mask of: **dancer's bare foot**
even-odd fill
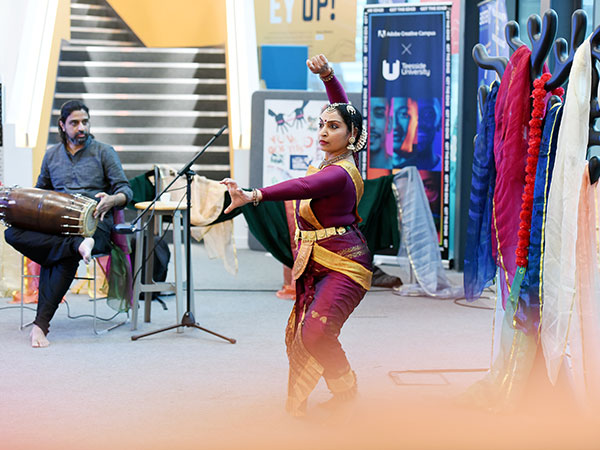
[[[48,347],[50,343],[49,342],[41,328],[34,324],[30,334],[31,342],[32,347],[37,348]]]
[[[90,237],[86,237],[80,245],[78,249],[78,251],[82,258],[85,263],[85,264],[89,264],[91,261],[91,254],[94,244],[94,239]]]

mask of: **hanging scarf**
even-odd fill
[[[537,167],[533,199],[532,216],[530,231],[530,239],[527,270],[520,290],[519,306],[515,315],[515,321],[520,328],[529,333],[538,333],[541,316],[541,304],[542,268],[544,241],[544,225],[546,220],[548,193],[550,187],[556,152],[559,126],[562,116],[563,106],[561,102],[551,107],[546,117]]]
[[[528,144],[525,184],[521,200],[521,209],[519,215],[520,220],[518,232],[518,243],[515,251],[517,270],[510,288],[510,295],[509,300],[516,309],[519,300],[521,287],[528,265],[529,249],[535,185],[542,133],[542,126],[546,108],[548,93],[545,88],[545,84],[551,77],[551,73],[545,73],[533,82],[534,89],[532,93],[533,101],[533,109],[529,123]],[[558,88],[562,97],[564,92],[562,88]],[[540,314],[534,314],[536,319]],[[531,311],[525,311],[530,315]]]
[[[558,136],[558,144],[552,182],[549,193],[547,217],[545,227],[545,254],[543,263],[544,279],[543,289],[542,342],[548,374],[552,384],[556,381],[565,351],[572,310],[575,298],[576,282],[576,255],[577,215],[582,176],[585,169],[590,107],[591,77],[591,57],[589,41],[585,41],[576,51],[570,75],[569,89],[566,97],[563,116]]]
[[[492,253],[492,227],[491,223],[492,215],[492,200],[494,193],[496,174],[496,168],[494,158],[495,107],[499,84],[494,82],[487,97],[484,107],[483,119],[478,126],[473,162],[473,170],[466,243],[463,280],[466,300],[473,301],[480,297],[483,290],[494,278],[496,271],[496,267]]]
[[[584,168],[581,186],[578,215],[578,228],[576,248],[576,282],[575,301],[572,313],[571,325],[568,332],[568,342],[570,358],[569,367],[575,393],[581,405],[594,408],[597,415],[600,405],[600,274],[598,264],[598,243],[596,238],[598,189],[598,182],[591,186],[588,170]]]
[[[527,152],[528,123],[530,119],[530,58],[531,52],[526,46],[522,46],[513,53],[502,78],[498,92],[495,111],[496,125],[494,140],[494,156],[497,172],[494,199],[492,226],[492,252],[497,265],[504,272],[503,298],[507,298],[509,286],[515,276],[516,268],[516,258],[515,253],[518,243],[519,215],[521,207],[521,197],[525,183],[525,167]]]

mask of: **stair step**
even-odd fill
[[[98,116],[95,110],[90,110],[92,127],[100,126],[103,127],[138,127],[142,126],[151,127],[177,127],[192,128],[194,127],[219,128],[229,123],[227,117],[182,117],[166,116],[162,117],[154,116],[149,117],[145,116]],[[59,115],[53,115],[50,124],[57,124]],[[170,112],[166,109],[165,113]]]
[[[116,35],[130,34],[130,31],[126,29],[116,28],[104,28],[100,30],[95,27],[85,27],[71,26],[70,28],[71,32],[89,33],[93,33],[100,32],[104,34],[118,34]]]
[[[80,98],[86,100],[158,100],[162,100],[167,101],[171,100],[190,101],[227,101],[226,95],[210,95],[188,94],[106,94],[84,93],[76,93],[70,94],[56,93],[55,98],[71,99],[72,98]]]
[[[100,126],[109,127],[133,127],[144,126],[151,127],[156,126],[161,127],[192,127],[219,128],[224,125],[227,125],[228,119],[226,111],[170,111],[166,110],[154,111],[135,110],[123,111],[99,110],[90,110],[92,127]],[[57,124],[59,116],[59,109],[52,111],[51,124]]]
[[[65,82],[98,83],[112,83],[135,84],[175,84],[196,85],[200,84],[217,85],[222,85],[226,84],[226,80],[222,79],[212,79],[208,78],[200,79],[178,78],[155,78],[123,77],[58,77],[57,81]]]
[[[94,134],[116,134],[120,135],[131,134],[145,134],[150,135],[154,134],[177,135],[206,135],[211,136],[217,133],[220,129],[216,128],[207,128],[185,127],[101,127],[95,126],[93,129]],[[223,135],[227,134],[226,130]]]
[[[106,0],[71,0],[71,4],[85,4],[102,5],[106,5]]]
[[[157,152],[170,152],[195,154],[199,153],[203,148],[202,146],[192,146],[180,145],[176,146],[170,145],[114,145],[113,147],[119,152],[129,152],[133,153],[138,152],[142,153]],[[229,154],[229,146],[218,146],[212,145],[205,150],[205,153],[216,153]]]
[[[95,110],[92,116],[119,116],[123,117],[130,116],[157,117],[218,117],[227,118],[227,111],[199,111],[179,110],[181,111],[173,110],[169,111],[157,110]],[[56,115],[60,114],[60,109],[53,109],[51,114]]]
[[[106,33],[101,29],[97,29],[93,32],[81,32],[71,31],[71,43],[74,40],[103,40],[109,42],[129,42],[130,47],[134,43],[135,43],[134,39],[129,32],[125,30],[120,33]]]
[[[103,131],[98,127],[93,127],[91,131],[98,140],[113,145],[166,145],[203,146],[213,137],[214,133],[209,133],[205,134],[199,133],[150,133],[151,128],[146,129],[146,133],[129,133],[125,131],[117,132],[108,132]],[[214,145],[223,146],[227,146],[229,142],[228,136],[222,135],[214,141]],[[58,142],[59,138],[55,128],[49,135],[48,142]]]
[[[167,78],[110,77],[65,77],[59,76],[57,80],[56,91],[64,93],[70,92],[105,93],[135,93],[180,94],[226,94],[226,80],[222,79]]]
[[[222,100],[195,100],[165,99],[160,100],[152,99],[141,99],[137,100],[125,99],[87,99],[82,99],[91,110],[102,109],[121,109],[144,110],[150,109],[177,110],[183,109],[196,110],[219,111],[227,111],[227,102]],[[69,99],[82,97],[75,94],[70,94],[54,99],[53,108],[60,108],[63,103]]]
[[[73,39],[73,38],[68,41],[72,44],[88,46],[92,45],[107,46],[131,46],[135,44],[135,42],[129,41],[112,40],[98,39],[85,39],[79,38]]]
[[[71,14],[82,15],[98,16],[109,17],[114,17],[114,13],[111,9],[104,5],[88,4],[71,3]]]
[[[213,63],[183,63],[161,62],[120,62],[90,61],[61,61],[59,64],[58,76],[77,77],[141,77],[164,78],[170,77],[179,78],[225,78],[225,64]]]
[[[190,152],[182,152],[178,151],[178,146],[173,145],[169,151],[153,152],[145,152],[143,155],[138,152],[117,151],[122,164],[133,164],[147,162],[151,162],[154,164],[168,164],[175,167],[180,167],[193,158],[198,152],[194,153]],[[211,152],[206,151],[197,160],[198,164],[205,165],[217,166],[228,169],[229,167],[229,152],[225,153]],[[115,146],[116,150],[121,146]]]
[[[108,23],[106,24],[115,23],[121,23],[121,20],[117,17],[110,17],[90,16],[81,14],[71,13],[70,15],[71,21],[76,20],[81,21],[87,23],[87,22],[100,23]]]
[[[115,61],[62,61],[58,64],[61,66],[71,66],[76,67],[80,66],[89,67],[106,67],[129,68],[160,68],[175,69],[179,68],[194,69],[225,69],[225,64],[221,63],[207,63],[185,62],[137,62]]]
[[[199,175],[204,176],[209,179],[219,181],[230,176],[230,171],[229,166],[192,165],[192,169]],[[124,164],[123,168],[128,179],[131,179],[135,177],[154,170],[154,163],[141,163],[137,164]],[[177,168],[177,164],[166,164],[175,168]]]
[[[121,22],[119,18],[113,17],[91,16],[72,14],[70,17],[71,23],[71,27],[84,27],[105,28],[114,28],[115,25],[120,26]]]
[[[217,165],[199,164],[195,164],[191,166],[194,171],[213,172],[229,171],[229,165]],[[153,170],[156,163],[124,163],[123,166],[124,170],[136,170],[141,171],[144,173],[149,170]]]
[[[219,63],[224,65],[225,61],[225,53],[223,49],[219,48],[150,48],[138,46],[130,47],[120,47],[110,46],[106,47],[96,46],[80,46],[64,45],[61,50],[61,61],[77,61],[120,62],[124,61],[133,62],[186,62],[209,63]]]

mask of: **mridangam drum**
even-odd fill
[[[92,216],[97,204],[94,200],[79,194],[74,195],[34,188],[2,187],[0,191],[0,219],[8,225],[13,225],[20,228],[52,234],[74,235],[93,236],[97,226],[97,219]]]

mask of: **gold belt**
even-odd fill
[[[295,234],[295,240],[297,243],[299,239],[304,242],[314,242],[331,236],[338,235],[342,235],[346,233],[346,227],[331,227],[327,228],[314,230],[302,230],[296,229]]]

